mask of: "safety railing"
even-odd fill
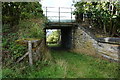
[[[75,20],[75,16],[74,18],[73,11],[74,9],[73,8],[65,7],[56,7],[58,8],[54,7],[43,7],[43,11],[45,16],[46,16],[46,19],[50,22],[74,22]]]

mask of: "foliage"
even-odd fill
[[[104,34],[111,36],[120,36],[119,34],[120,34],[119,32],[120,28],[120,24],[118,24],[120,21],[120,14],[119,16],[120,12],[120,3],[118,2],[112,2],[114,3],[106,2],[77,2],[75,5],[76,9],[74,13],[75,14],[79,17],[78,14],[84,14],[84,18],[87,18],[85,17],[89,18],[90,25],[91,23],[93,27],[94,26],[98,28],[103,30]],[[111,12],[110,8],[112,5],[113,10]]]
[[[41,4],[40,4],[37,2],[3,2],[2,4],[3,10],[2,8],[3,11],[2,12],[3,16],[2,14],[3,24],[7,24],[6,23],[11,25],[12,26],[18,24],[20,20],[26,19],[33,18],[37,17],[40,18],[44,15],[42,14],[43,12],[41,8]]]
[[[30,18],[28,21],[20,21],[19,25],[15,26],[20,28],[16,30],[18,31],[17,32],[15,31],[16,32],[10,31],[15,29],[9,29],[9,26],[7,29],[4,25],[3,28],[3,33],[6,33],[6,35],[3,35],[3,63],[6,64],[8,64],[6,63],[10,64],[14,62],[20,57],[27,52],[27,46],[19,45],[21,44],[16,43],[16,40],[20,39],[29,38],[35,38],[42,39],[44,36],[42,24],[41,26],[39,23],[35,23],[34,20],[30,21],[29,22]],[[38,19],[36,20],[39,22],[42,20]]]
[[[3,25],[3,33],[2,44],[3,56],[2,54],[3,62],[3,66],[6,65],[13,63],[13,61],[16,61],[16,59],[24,54],[27,48],[27,47],[20,45],[16,43],[15,44],[15,40],[19,39],[18,38],[18,33],[14,32],[11,32],[12,29],[8,29],[9,27],[9,25]]]
[[[60,31],[58,30],[56,31],[52,31],[52,33],[47,36],[47,42],[58,42],[58,41],[60,37]]]
[[[44,34],[43,31],[44,33],[43,28],[44,28],[43,24],[44,24],[42,20],[40,19],[30,19],[26,21],[24,20],[20,21],[19,26],[18,24],[19,29],[18,34],[19,32],[19,36],[20,40],[22,38],[43,38],[44,36]],[[37,22],[36,23],[36,21],[37,21]]]
[[[52,54],[52,55],[54,59],[51,63],[43,62],[37,61],[39,62],[35,64],[31,70],[27,65],[26,63],[26,66],[24,66],[17,65],[15,67],[11,69],[5,68],[3,70],[3,78],[117,78],[118,76],[117,72],[118,70],[118,63],[110,62],[89,56],[81,54],[78,54],[66,51],[54,51],[53,49]],[[19,70],[18,67],[18,66],[19,66]]]
[[[2,42],[3,48],[2,46],[3,54],[2,56],[3,60],[3,66],[8,66],[12,64],[14,64],[14,61],[15,63],[17,59],[27,52],[27,46],[20,45],[16,43],[16,40],[26,38],[43,38],[44,36],[43,32],[44,24],[44,18],[41,7],[41,6],[42,5],[37,2],[3,2],[2,5],[3,8],[2,11],[3,16],[2,14],[3,28],[2,27],[3,35]]]

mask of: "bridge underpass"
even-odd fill
[[[59,45],[60,43],[60,47],[67,49],[73,48],[72,47],[72,35],[73,27],[68,27],[70,26],[66,27],[60,27],[62,28],[58,27],[55,27],[51,28],[53,27],[49,28],[45,28],[45,30],[52,29],[50,30],[55,29],[59,29],[61,32],[60,36],[61,34],[61,39]]]
[[[76,26],[75,19],[75,18],[73,14],[72,15],[72,11],[73,13],[72,8],[64,7],[59,7],[56,9],[53,8],[55,7],[45,7],[44,12],[45,15],[48,22],[46,24],[45,31],[46,33],[46,30],[52,29],[50,30],[55,29],[60,29],[61,31],[61,35],[60,33],[61,37],[60,45],[62,46],[59,46],[65,49],[69,49],[72,48],[72,39],[73,35],[72,35],[74,28],[75,24]]]

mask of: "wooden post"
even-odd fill
[[[29,63],[31,67],[33,65],[32,56],[32,42],[30,41],[28,41],[28,46],[29,58]]]
[[[27,53],[17,60],[17,63],[21,61],[21,59],[22,61],[24,57],[25,58],[28,54],[29,56],[29,52],[27,52]]]

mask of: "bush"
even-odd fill
[[[44,27],[43,26],[42,19],[29,19],[30,20],[25,21],[27,20],[20,21],[20,24],[18,25],[19,29],[18,34],[19,32],[19,38],[43,38],[44,36],[43,29]],[[38,22],[35,21],[37,20]],[[40,22],[42,23],[37,23]]]
[[[20,45],[15,42],[18,38],[18,33],[10,30],[10,29],[7,28],[10,26],[7,25],[3,25],[3,33],[2,44],[3,48],[2,46],[3,53],[2,56],[3,60],[3,64],[8,65],[14,62],[14,60],[15,62],[17,58],[23,55],[26,51],[26,49],[27,47]]]

